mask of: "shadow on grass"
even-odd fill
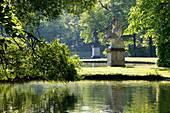
[[[134,66],[132,65],[125,65],[125,68],[134,68]]]
[[[116,74],[109,74],[105,75],[97,74],[95,75],[84,75],[83,81],[84,80],[145,80],[152,81],[159,80],[157,81],[161,80],[165,80],[170,78],[166,78],[160,75],[154,74],[149,74],[145,76],[131,75],[132,76],[128,75]]]
[[[170,71],[170,68],[159,68],[161,69],[157,69],[160,71]]]

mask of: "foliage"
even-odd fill
[[[0,3],[1,3],[0,8],[0,25],[1,35],[7,36],[5,35],[7,35],[11,37],[21,37],[20,35],[22,30],[20,22],[13,11],[14,11],[14,7],[7,2],[5,1],[7,0],[2,0]],[[2,44],[2,41],[1,42]]]
[[[13,79],[14,79],[19,73],[21,78],[24,73],[26,60],[24,60],[25,58],[25,54],[23,54],[22,50],[18,47],[22,47],[22,48],[26,47],[26,43],[25,45],[22,41],[20,41],[15,38],[14,37],[15,41],[10,38],[6,38],[6,48],[3,48],[3,46],[1,46],[0,51],[2,51],[5,53],[1,54],[1,60],[0,73],[1,77],[0,75],[0,80],[7,80],[8,78]],[[1,37],[0,37],[1,40],[5,38]],[[16,76],[9,76],[12,75],[11,74]],[[20,46],[16,45],[19,44]]]
[[[45,43],[39,40],[35,35],[38,30],[34,30],[40,25],[41,20],[50,20],[58,17],[65,11],[72,14],[77,15],[85,11],[89,11],[93,7],[97,0],[74,0],[70,1],[66,0],[41,0],[37,1],[33,0],[0,0],[0,36],[2,36],[0,39],[0,80],[10,80],[24,78],[29,79],[29,77],[34,78],[38,77],[43,78],[49,80],[64,80],[68,81],[75,80],[77,76],[76,75],[76,67],[78,67],[79,63],[76,56],[74,57],[69,57],[70,53],[65,45],[60,45],[57,41],[53,41],[51,44]]]
[[[46,1],[46,0],[37,1],[31,0],[27,1],[19,0],[14,0],[10,1],[2,0],[0,3],[1,3],[0,8],[1,15],[0,16],[0,21],[1,35],[6,37],[8,34],[8,37],[16,37],[20,38],[25,41],[28,37],[26,36],[28,36],[34,39],[32,40],[37,40],[37,38],[35,36],[36,32],[40,33],[39,32],[39,31],[34,29],[38,29],[38,27],[41,21],[42,20],[46,19],[47,20],[51,20],[55,18],[55,19],[59,17],[60,14],[61,16],[64,12],[65,11],[72,14],[77,15],[82,13],[86,11],[90,11],[96,2],[96,0],[85,0],[87,1],[82,0],[76,1],[78,0],[67,1],[69,0],[59,0],[61,1],[55,0],[50,0]],[[0,40],[1,43],[4,43],[4,38],[1,42]],[[24,29],[24,30],[22,29],[23,27]]]
[[[47,43],[38,45],[40,47],[35,48],[37,55],[36,53],[36,57],[38,57],[38,59],[35,63],[35,61],[31,62],[36,64],[34,64],[39,71],[38,75],[41,75],[46,76],[44,77],[48,79],[46,80],[60,80],[64,81],[64,80],[68,81],[72,81],[77,79],[78,78],[77,73],[76,67],[77,69],[81,64],[78,59],[78,56],[76,56],[70,57],[70,52],[65,44],[58,44],[60,43],[56,40],[55,40],[50,43],[52,44]],[[37,75],[36,73],[34,74]],[[36,70],[34,71],[36,72]],[[38,65],[40,66],[37,66]]]
[[[21,21],[23,26],[26,28],[24,29],[29,28],[26,30],[30,30],[31,28],[31,32],[33,30],[35,26],[39,25],[41,21],[42,20],[47,19],[45,20],[50,20],[58,18],[61,14],[62,16],[64,11],[65,11],[72,14],[77,15],[78,15],[86,11],[89,11],[93,7],[96,2],[96,0],[74,0],[70,1],[66,0],[59,0],[61,1],[55,0],[18,0],[13,0],[9,2],[15,7],[15,11],[16,15],[20,21]]]
[[[14,0],[10,1],[2,0],[1,3],[0,10],[1,14],[0,17],[0,21],[1,35],[8,35],[11,37],[25,38],[27,36],[22,36],[21,33],[22,32],[24,31],[27,35],[30,35],[29,33],[31,33],[31,35],[32,38],[38,40],[35,38],[35,34],[38,33],[39,35],[38,27],[40,24],[42,20],[50,20],[58,18],[61,15],[66,11],[67,12],[76,15],[78,15],[86,11],[90,11],[96,2],[96,0],[85,0],[87,1],[82,0],[76,1],[78,0],[67,1],[69,0],[59,0],[61,1],[55,0],[47,0],[49,1],[43,0],[38,1],[32,0],[27,1],[19,0]],[[24,30],[22,29],[23,27],[24,29]]]
[[[65,10],[66,12],[74,14],[74,15],[77,15],[82,13],[86,11],[88,11],[91,10],[92,7],[95,5],[96,2],[96,0],[72,0],[72,1],[68,1],[68,0],[60,0],[59,2],[58,0],[49,0],[47,1],[47,0],[39,0],[39,1],[35,1],[35,0],[29,0],[29,1],[26,1],[25,0],[23,1],[23,0],[14,0],[10,2],[16,7],[16,11],[18,16],[21,16],[21,15],[24,16],[24,17],[19,17],[24,19],[27,19],[25,17],[33,17],[33,18],[36,17],[38,19],[37,17],[40,17],[41,20],[41,17],[45,18],[44,17],[50,19],[58,18],[59,15],[62,15],[64,10]],[[27,14],[25,16],[23,14]]]
[[[57,20],[49,21],[51,22],[45,21],[43,21],[40,25],[39,30],[42,36],[48,41],[50,41],[54,39],[59,39],[60,44],[61,43],[65,43],[72,52],[75,51],[73,52],[77,51],[83,47],[87,47],[83,41],[83,39],[81,39],[79,35],[82,28],[78,24],[78,22],[79,18],[77,16],[73,17],[73,15],[66,13],[64,13],[63,16],[59,17]]]
[[[5,55],[4,59],[7,60],[2,63],[0,69],[0,80],[7,80],[9,81],[23,78],[24,79],[41,79],[59,81],[72,81],[78,79],[77,71],[76,68],[78,68],[81,64],[78,59],[77,56],[74,56],[70,57],[70,52],[64,44],[61,45],[57,40],[55,40],[50,43],[44,42],[46,43],[41,42],[37,44],[34,48],[30,47],[29,47],[24,43],[22,41],[18,40],[16,41],[26,50],[24,51],[20,50],[19,48],[14,41],[12,41],[10,37],[6,39],[11,41],[11,44],[8,44],[6,49],[5,50]]]
[[[23,41],[24,39],[24,37],[22,37],[26,35],[21,31],[23,30],[21,26],[21,24],[17,17],[16,16],[13,12],[14,11],[14,7],[7,2],[5,1],[7,0],[2,0],[1,2],[0,0],[1,5],[0,6],[0,13],[1,11],[0,16],[0,36],[8,37],[12,37],[13,41],[15,41],[16,42],[14,38],[17,37],[22,39]],[[1,58],[0,64],[3,64],[3,61],[8,59],[3,58],[5,57],[5,49],[8,47],[6,46],[12,42],[10,40],[6,40],[6,38],[0,38],[0,60]],[[20,48],[21,49],[22,49],[21,46],[20,47],[18,43],[17,43]]]
[[[131,34],[134,33],[138,33],[142,31],[142,30],[145,31],[146,34],[145,35],[146,37],[151,36],[156,38],[157,52],[157,56],[159,57],[157,65],[160,66],[170,67],[170,52],[169,54],[170,48],[169,49],[170,45],[169,39],[170,41],[169,32],[169,26],[170,28],[168,21],[170,16],[169,7],[169,1],[167,0],[145,0],[138,0],[136,6],[131,8],[129,20],[129,25],[127,30],[125,31]]]
[[[53,39],[58,39],[60,43],[63,43],[67,45],[70,50],[72,54],[78,54],[80,58],[87,57],[91,57],[91,49],[92,43],[86,43],[83,41],[85,40],[80,37],[80,33],[83,29],[83,26],[79,26],[81,25],[77,22],[81,19],[77,16],[74,16],[65,12],[65,13],[56,20],[50,21],[51,22],[45,21],[44,21],[40,24],[39,31],[44,38],[49,42],[50,41]],[[102,45],[100,47],[101,51],[103,51],[106,47]],[[102,52],[101,54],[102,57]]]
[[[123,29],[126,29],[128,24],[127,21],[128,17],[128,13],[130,9],[134,4],[135,6],[135,0],[100,0],[96,5],[95,9],[89,13],[83,13],[79,22],[80,25],[85,27],[83,31],[82,30],[80,36],[86,40],[84,41],[88,43],[93,41],[93,37],[92,35],[95,30],[99,33],[99,37],[102,44],[106,44],[106,41],[104,36],[105,34],[105,29],[110,23],[112,15],[115,14],[121,20],[123,25],[124,25]]]

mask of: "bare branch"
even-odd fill
[[[15,43],[16,43],[20,50],[24,50],[23,49],[14,38],[12,38]]]
[[[112,12],[108,9],[107,4],[105,7],[100,0],[99,1],[100,5],[101,3],[102,8],[106,9],[107,11]]]
[[[28,36],[33,38],[34,39],[39,42],[42,42],[32,34],[24,30],[25,34],[26,32]]]

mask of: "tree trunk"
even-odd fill
[[[134,57],[136,57],[136,34],[133,34],[133,38],[134,46]]]
[[[149,49],[150,57],[154,56],[153,55],[152,48],[152,37],[153,36],[149,37]]]

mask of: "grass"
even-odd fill
[[[126,67],[82,67],[82,68],[78,73],[78,74],[83,75],[109,75],[113,74],[113,75],[117,74],[126,75],[132,76],[136,75],[138,76],[155,75],[160,75],[164,77],[170,77],[170,68],[166,68],[160,67],[159,68],[155,65],[144,65],[140,64],[138,65],[132,64],[134,65],[126,65]]]
[[[155,62],[156,63],[158,59],[157,57],[125,57],[125,61],[134,61],[147,62]]]

